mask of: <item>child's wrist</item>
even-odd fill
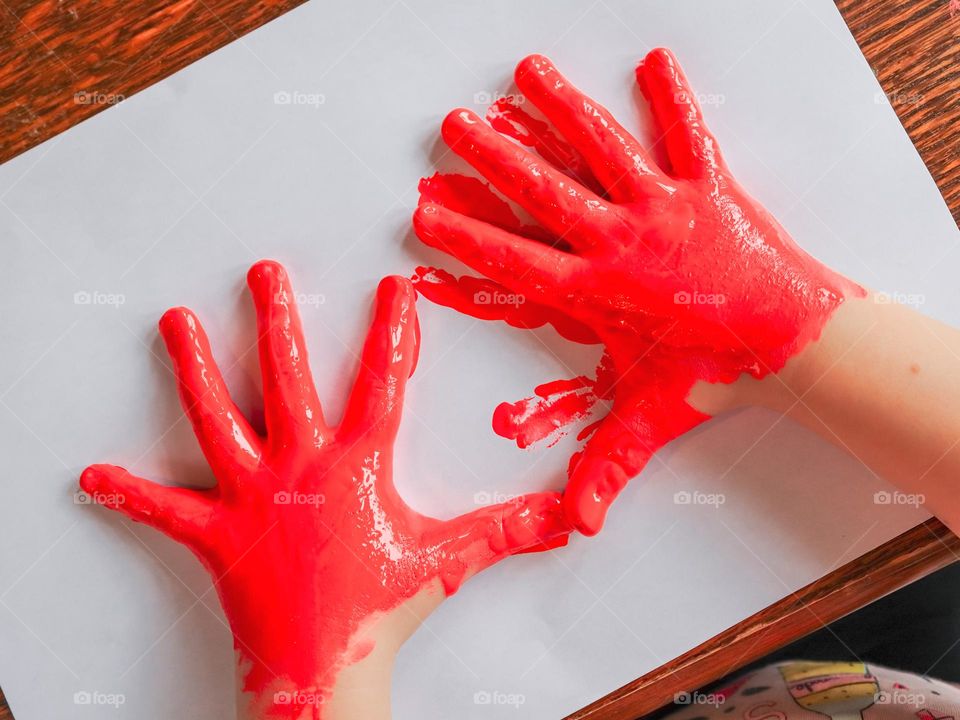
[[[316,717],[322,720],[353,720],[361,716],[366,720],[388,720],[390,716],[390,689],[395,658],[401,646],[445,597],[442,586],[437,581],[428,585],[416,595],[388,611],[369,616],[334,657],[326,657],[307,673],[297,665],[305,659],[302,653],[289,652],[282,657],[252,659],[250,647],[237,653],[238,701],[238,720],[286,720],[291,717]],[[253,663],[258,664],[257,675],[263,677],[265,673],[273,679],[252,689],[249,684]],[[319,629],[314,633],[319,637],[338,633],[341,629],[339,622]],[[312,677],[306,684],[292,680],[291,677]],[[344,607],[341,611],[349,613],[352,608]],[[325,655],[319,647],[316,656]]]

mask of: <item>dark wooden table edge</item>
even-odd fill
[[[674,659],[569,716],[566,720],[622,720],[643,716],[673,701],[676,694],[700,688],[816,630],[901,587],[960,559],[960,540],[938,520],[930,519],[795,592]]]

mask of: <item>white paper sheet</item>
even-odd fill
[[[419,246],[408,229],[417,180],[443,155],[437,128],[445,112],[509,90],[514,62],[531,51],[547,52],[570,77],[630,125],[648,125],[631,80],[635,61],[656,44],[674,48],[699,91],[715,96],[705,111],[738,176],[816,256],[871,287],[924,296],[923,312],[960,323],[955,274],[957,227],[830,0],[516,2],[454,3],[431,0],[371,1],[306,5],[0,168],[0,222],[6,250],[0,294],[0,417],[4,462],[0,520],[0,680],[18,720],[61,718],[224,719],[232,717],[233,651],[206,574],[187,552],[153,531],[72,501],[77,476],[88,462],[109,461],[169,483],[210,481],[204,462],[181,415],[155,324],[164,308],[185,303],[200,313],[243,408],[258,404],[252,311],[242,283],[248,264],[265,255],[287,263],[298,291],[323,296],[323,303],[302,308],[313,368],[330,417],[338,416],[376,281],[424,263],[456,264]],[[473,580],[439,610],[402,650],[394,682],[396,718],[518,717],[505,695],[521,696],[523,718],[558,718],[601,696],[924,519],[923,510],[873,503],[874,492],[890,489],[852,458],[772,414],[754,410],[711,422],[663,451],[623,495],[600,538],[577,538],[561,553],[512,559]],[[423,354],[398,447],[398,485],[415,508],[441,516],[469,510],[477,493],[509,493],[558,486],[574,442],[522,452],[490,431],[490,413],[499,400],[523,398],[539,382],[593,370],[597,350],[570,346],[547,330],[533,334],[468,319],[422,300]],[[722,507],[677,505],[674,495],[685,490],[724,494]],[[74,693],[122,694],[120,708],[77,704]]]

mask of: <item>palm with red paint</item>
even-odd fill
[[[636,76],[661,131],[669,167],[659,168],[645,148],[601,106],[574,88],[545,57],[533,55],[520,62],[515,77],[518,87],[570,144],[569,153],[551,152],[551,157],[582,157],[564,168],[582,182],[500,135],[469,110],[453,110],[442,123],[443,140],[502,193],[528,211],[553,238],[545,243],[541,235],[498,224],[480,206],[472,213],[461,197],[449,207],[423,202],[413,220],[419,238],[530,300],[561,311],[592,329],[606,347],[617,373],[612,410],[581,453],[573,458],[564,502],[569,519],[585,534],[599,531],[610,503],[659,447],[708,418],[688,405],[685,397],[696,381],[731,382],[744,372],[759,377],[781,369],[788,358],[817,336],[830,313],[849,295],[863,291],[802,251],[774,218],[735,182],[705,122],[696,97],[672,53],[654,49],[638,67]],[[534,147],[557,147],[533,138],[524,142]]]
[[[423,516],[406,505],[392,485],[392,450],[401,417],[405,383],[415,366],[418,349],[418,328],[413,287],[402,277],[385,278],[378,289],[375,315],[360,360],[360,370],[341,423],[335,428],[325,423],[310,372],[301,327],[286,273],[278,263],[266,261],[253,265],[247,279],[256,306],[265,411],[266,436],[258,434],[230,398],[199,320],[186,308],[171,309],[159,324],[175,368],[182,404],[218,483],[212,489],[198,490],[158,485],[110,465],[92,465],[81,476],[82,489],[110,507],[159,530],[190,548],[210,571],[233,632],[243,674],[242,691],[250,694],[257,716],[298,717],[305,707],[291,699],[324,697],[340,670],[369,651],[363,639],[367,624],[425,590],[452,593],[467,577],[511,554],[565,544],[568,531],[556,493],[531,494],[511,503],[486,507],[449,521]]]

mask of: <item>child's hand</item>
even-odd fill
[[[90,466],[80,479],[83,489],[115,510],[154,527],[191,548],[211,573],[234,635],[247,717],[299,718],[309,704],[310,717],[329,717],[318,705],[328,703],[340,671],[371,653],[379,624],[389,622],[390,615],[410,611],[401,605],[424,593],[451,594],[470,576],[510,554],[565,544],[568,530],[557,493],[537,493],[446,521],[420,515],[405,504],[393,486],[393,445],[401,417],[405,383],[415,367],[418,349],[418,327],[413,288],[405,278],[386,277],[378,289],[375,316],[363,350],[360,370],[341,425],[332,428],[325,423],[311,376],[293,294],[283,268],[275,262],[259,262],[247,276],[256,307],[264,393],[266,436],[258,435],[231,400],[198,319],[184,307],[168,311],[159,324],[178,376],[182,403],[218,483],[212,490],[194,490],[157,485],[109,464]]]
[[[613,409],[581,453],[572,459],[564,504],[569,520],[588,535],[599,531],[610,503],[657,449],[709,417],[686,403],[689,392],[696,382],[731,383],[744,373],[760,378],[780,370],[787,360],[818,337],[829,316],[847,298],[864,292],[802,251],[773,217],[736,183],[705,123],[695,95],[671,53],[656,49],[637,67],[637,79],[662,133],[669,168],[658,168],[645,148],[602,107],[573,87],[543,55],[526,57],[516,69],[516,85],[571,145],[569,152],[552,152],[580,182],[496,132],[468,109],[451,111],[442,125],[443,140],[505,195],[529,212],[543,227],[530,230],[503,227],[460,197],[449,203],[465,213],[424,201],[413,218],[416,231],[423,242],[446,252],[532,302],[556,309],[591,329],[604,344],[616,371]],[[557,146],[534,138],[526,144],[540,148]]]

